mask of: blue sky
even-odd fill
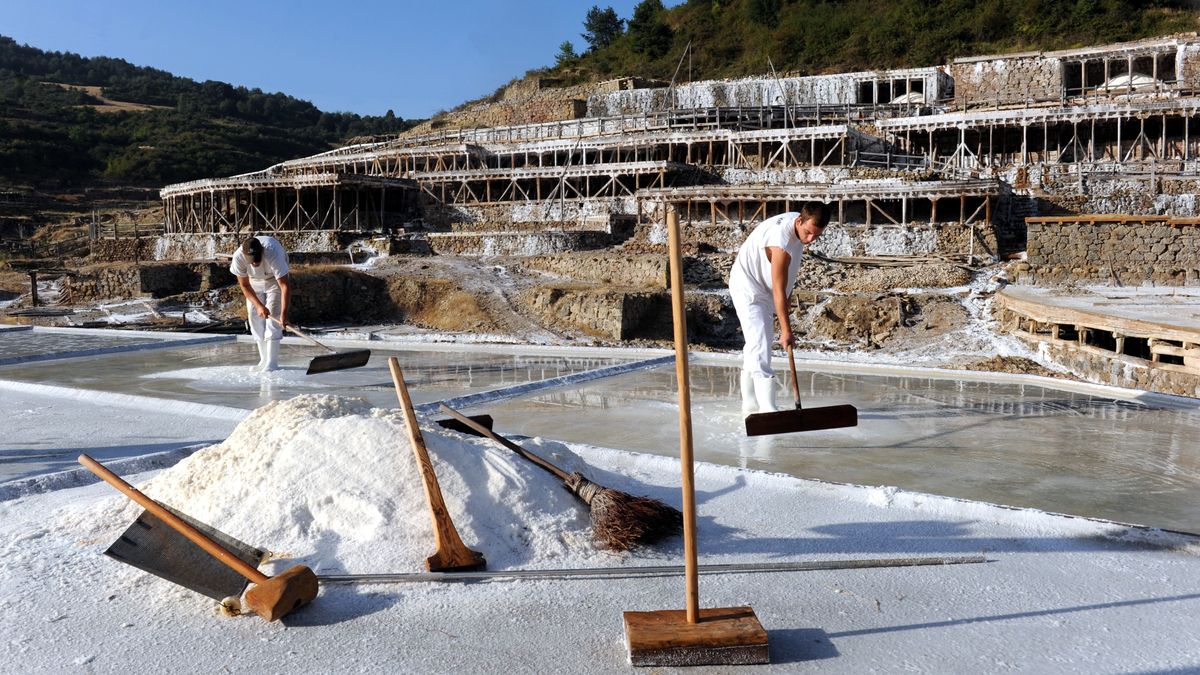
[[[590,6],[611,7],[627,20],[638,0],[395,0],[333,1],[123,0],[0,0],[0,34],[41,49],[120,58],[139,66],[151,66],[200,81],[211,79],[268,91],[278,91],[310,101],[323,110],[379,115],[390,109],[404,118],[420,118],[487,94],[530,69],[552,64],[560,43],[569,39],[582,52],[582,23]]]

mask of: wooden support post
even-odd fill
[[[677,217],[674,209],[669,209],[667,216],[678,394],[682,496],[684,520],[685,590],[685,610],[627,611],[623,616],[630,663],[635,666],[722,665],[742,665],[769,663],[768,636],[752,609],[746,606],[700,610],[699,604],[693,452],[686,324],[686,305],[684,297],[681,244]]]
[[[1117,140],[1115,158],[1117,163],[1124,163],[1124,155],[1122,151],[1122,121],[1119,116],[1117,119]]]
[[[30,269],[28,273],[30,281],[31,293],[31,306],[35,307],[39,306],[39,302],[37,284],[37,269]]]

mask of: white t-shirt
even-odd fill
[[[766,254],[766,247],[776,247],[784,249],[790,256],[785,294],[789,296],[793,290],[804,247],[795,230],[795,221],[800,214],[796,212],[787,212],[761,222],[750,234],[740,248],[733,265],[730,277],[730,288],[748,292],[757,297],[772,298],[773,286],[771,263]]]
[[[274,285],[278,279],[289,273],[288,257],[285,248],[272,236],[255,236],[263,246],[263,254],[261,263],[257,266],[252,265],[249,257],[240,246],[234,253],[230,267],[230,272],[238,277],[249,277],[253,287],[260,288]]]

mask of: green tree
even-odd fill
[[[748,7],[749,17],[751,21],[757,24],[767,26],[775,24],[778,20],[780,10],[782,6],[782,0],[750,0]]]
[[[602,10],[597,6],[593,6],[587,13],[584,23],[585,32],[581,35],[589,45],[589,51],[593,51],[606,48],[623,32],[624,21],[619,18],[615,11],[610,6]]]
[[[665,8],[661,0],[643,0],[635,6],[632,17],[628,23],[628,31],[634,50],[653,58],[657,58],[665,54],[669,50],[673,32],[664,20]]]
[[[559,50],[556,56],[556,67],[560,67],[570,65],[574,63],[578,60],[579,56],[575,51],[573,45],[570,41],[565,41],[560,44]]]

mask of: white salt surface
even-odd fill
[[[770,634],[772,663],[752,670],[780,672],[1105,672],[1188,671],[1200,668],[1200,548],[1195,539],[883,488],[837,485],[703,464],[696,471],[701,563],[756,562],[985,554],[990,563],[956,566],[703,576],[700,587],[702,606],[752,605]],[[116,671],[131,672],[627,672],[621,612],[682,607],[683,578],[535,580],[463,584],[327,585],[313,604],[272,625],[254,616],[223,618],[212,601],[100,555],[139,510],[108,487],[101,484],[0,503],[0,662],[8,672]],[[282,558],[275,570],[300,562],[320,572],[418,572],[435,545],[416,468],[399,415],[348,399],[308,396],[263,406],[224,441],[139,484],[146,493]],[[466,545],[485,553],[490,570],[680,563],[680,540],[626,555],[600,551],[590,541],[586,511],[548,474],[488,442],[426,428],[425,435],[449,510]],[[679,469],[675,460],[536,440],[523,443],[567,469],[579,468],[601,484],[678,503]]]
[[[307,364],[300,366],[282,366],[277,370],[265,373],[250,372],[250,364],[239,364],[234,366],[215,366],[187,368],[146,373],[139,377],[146,379],[156,379],[201,381],[209,385],[226,386],[242,391],[247,385],[259,386],[265,382],[275,384],[317,389],[326,388],[334,385],[325,384],[306,375]]]
[[[3,433],[0,437],[0,481],[8,481],[36,474],[74,468],[78,454],[85,452],[102,461],[112,458],[167,451],[203,442],[211,443],[227,436],[236,424],[231,420],[183,413],[168,403],[161,404],[157,410],[111,402],[103,395],[88,392],[76,399],[9,388],[0,386],[0,409],[3,413]]]

